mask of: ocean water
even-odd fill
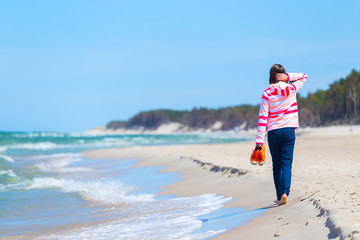
[[[102,159],[90,160],[82,157],[80,151],[105,148],[150,145],[217,143],[242,141],[247,140],[237,136],[209,134],[201,135],[91,135],[72,133],[12,133],[0,133],[0,237],[7,239],[113,239],[205,239],[210,238],[239,225],[261,213],[262,210],[247,212],[239,208],[223,209],[223,205],[232,199],[220,195],[210,194],[188,197],[161,196],[157,195],[163,185],[181,180],[179,174],[159,172],[160,167],[150,167],[132,168],[137,159],[106,160]]]

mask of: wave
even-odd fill
[[[94,170],[92,168],[84,167],[67,167],[73,163],[77,162],[82,161],[80,154],[72,153],[62,153],[60,154],[56,154],[46,155],[35,157],[38,159],[44,160],[41,162],[34,165],[41,171],[46,172],[70,173],[77,172],[89,172]]]
[[[11,133],[12,137],[19,138],[29,138],[46,137],[64,137],[69,134],[63,133],[56,133],[38,132],[31,132],[27,133],[23,132],[25,133]]]
[[[33,156],[29,156],[26,158],[32,159],[45,160],[61,158],[71,158],[79,160],[81,160],[81,154],[77,153],[55,153],[53,154],[39,155]]]
[[[18,176],[12,171],[14,170],[11,169],[9,170],[0,170],[0,175],[7,175],[11,177],[15,177],[14,178]]]
[[[94,147],[98,148],[103,147],[124,147],[135,146],[136,144],[133,140],[126,138],[103,138],[105,139],[95,141],[91,143],[88,144],[89,147]]]
[[[40,152],[50,152],[48,151],[57,152],[67,152],[73,147],[70,143],[64,144],[60,144],[52,142],[47,141],[45,142],[32,142],[13,144],[9,145],[11,144],[4,145],[0,147],[0,153],[4,153],[14,155],[34,155],[39,153]]]
[[[37,177],[32,180],[32,184],[26,187],[25,189],[56,189],[60,190],[64,192],[74,192],[78,193],[86,200],[94,201],[109,204],[114,204],[128,202],[137,202],[152,201],[154,196],[153,194],[131,194],[135,187],[124,185],[121,181],[115,180],[75,180],[62,178],[42,177]]]
[[[0,170],[0,192],[5,192],[13,190],[24,190],[25,188],[26,187],[31,185],[32,183],[32,181],[26,178],[19,176],[15,173],[13,169],[9,169],[7,170]]]
[[[1,153],[13,156],[27,156],[48,153],[78,152],[95,149],[122,147],[156,145],[189,144],[221,143],[242,141],[247,139],[237,135],[227,134],[203,134],[151,135],[118,135],[79,133],[45,133],[41,132],[37,133],[0,133],[0,153]]]
[[[28,143],[13,145],[7,146],[8,149],[20,149],[37,150],[49,150],[53,149],[57,147],[59,147],[60,146],[56,144],[51,142],[41,142],[37,143]],[[61,148],[65,147],[67,145],[61,145]]]
[[[176,239],[180,240],[201,239],[213,236],[226,231],[219,226],[220,230],[210,230],[202,232],[193,232],[202,226],[202,221],[198,218],[203,215],[207,214],[222,207],[224,203],[232,199],[214,194],[206,194],[192,197],[182,197],[170,199],[158,200],[151,202],[146,202],[142,204],[137,204],[132,207],[128,206],[127,216],[114,221],[90,227],[84,227],[78,230],[73,230],[69,232],[59,233],[46,236],[42,236],[38,239],[65,239],[63,240],[76,239],[82,240],[89,239],[103,240],[112,239],[127,239],[131,240],[140,239]],[[119,209],[112,209],[113,212]]]
[[[4,159],[5,161],[13,163],[14,161],[15,163],[14,159],[9,156],[1,154],[0,155],[0,159]]]
[[[6,175],[14,179],[5,182],[0,179],[2,184],[0,184],[0,191],[22,190],[20,191],[29,190],[34,190],[49,189],[58,190],[64,192],[69,192],[78,193],[84,200],[97,202],[104,204],[117,204],[121,203],[154,201],[154,194],[136,194],[132,192],[135,191],[135,187],[124,185],[121,181],[109,179],[91,180],[76,180],[63,178],[45,177],[36,177],[31,180],[26,178],[17,176],[12,170],[0,170],[0,177]]]
[[[2,153],[6,151],[8,147],[6,146],[0,146],[0,152],[2,152]]]

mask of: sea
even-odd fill
[[[138,146],[185,144],[229,143],[249,140],[239,135],[231,134],[211,134],[141,135],[115,135],[80,133],[24,132],[0,132],[0,239],[92,239],[101,240],[130,239],[209,239],[238,226],[261,214],[264,210],[244,211],[246,206],[237,208],[223,208],[224,204],[233,199],[213,193],[189,197],[163,196],[158,194],[163,186],[181,180],[179,172],[160,172],[161,166],[133,168],[138,159],[119,159],[115,160],[97,159],[85,159],[80,152],[89,150]]]

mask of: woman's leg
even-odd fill
[[[273,164],[273,176],[276,192],[277,200],[281,201],[280,200],[283,193],[282,192],[283,187],[282,184],[283,176],[281,169],[281,149],[280,138],[279,131],[277,130],[273,130],[268,132],[268,142],[271,155]]]
[[[291,182],[292,168],[293,158],[293,154],[295,142],[295,130],[292,128],[285,128],[287,129],[283,129],[282,133],[281,156],[281,170],[283,174],[282,173],[281,195],[285,194],[288,196],[290,192]]]

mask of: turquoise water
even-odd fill
[[[82,134],[56,133],[0,133],[0,236],[10,239],[20,236],[25,236],[37,239],[203,239],[210,238],[239,225],[259,214],[262,210],[248,213],[239,208],[225,209],[221,207],[231,199],[220,195],[208,194],[191,197],[157,196],[162,186],[180,180],[178,173],[159,173],[159,167],[131,168],[137,161],[133,159],[106,160],[102,159],[84,159],[79,152],[86,150],[115,147],[154,145],[234,142],[247,140],[231,135],[115,135],[94,136]]]
[[[197,144],[220,143],[224,143],[237,142],[246,140],[241,135],[227,134],[198,134],[194,135],[186,134],[158,135],[100,135],[77,133],[59,133],[37,132],[26,133],[22,132],[0,132],[0,151],[9,155],[33,155],[70,152],[78,152],[95,149],[121,147],[156,145],[187,144]]]

